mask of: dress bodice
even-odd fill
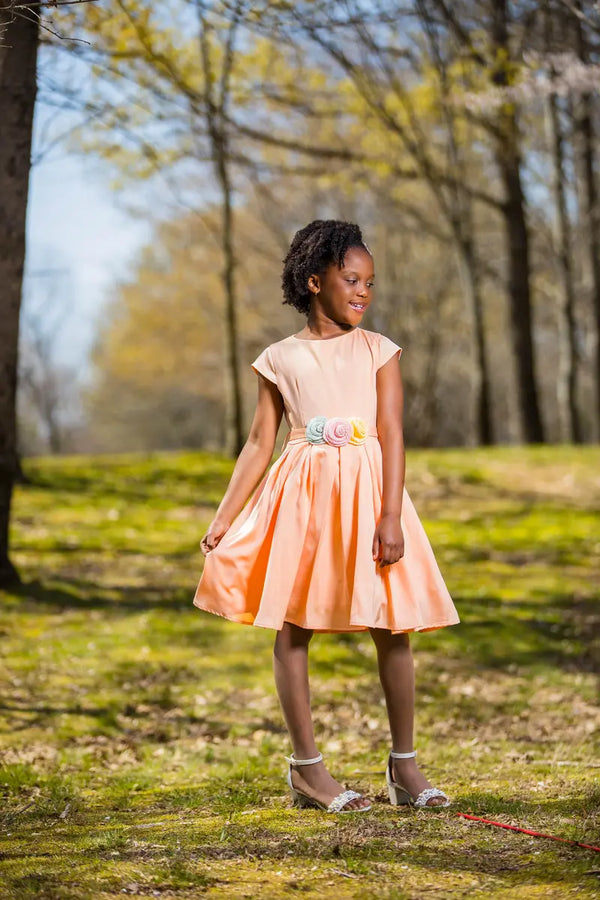
[[[357,327],[333,338],[319,340],[301,339],[293,335],[269,345],[251,365],[257,371],[276,384],[284,400],[286,422],[289,428],[299,428],[307,424],[311,418],[318,416],[333,417],[360,417],[368,426],[375,427],[377,410],[376,371],[396,353],[401,354],[402,348],[382,334]]]

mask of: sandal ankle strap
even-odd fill
[[[296,765],[300,766],[305,765],[315,764],[322,761],[324,756],[320,753],[316,757],[308,759],[296,759],[293,754],[289,757],[285,757],[286,761],[288,761],[292,765]]]
[[[390,753],[390,757],[394,759],[412,758],[417,756],[417,750],[410,751],[412,752],[404,753],[396,752],[392,750]]]

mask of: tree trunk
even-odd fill
[[[592,302],[594,311],[596,347],[595,371],[597,404],[596,414],[597,418],[596,433],[600,440],[600,206],[596,178],[597,164],[596,155],[597,137],[594,126],[593,107],[593,99],[591,93],[583,93],[576,104],[576,128],[580,143],[578,158],[578,169],[582,183],[582,233],[587,244],[590,266],[592,289]],[[589,55],[586,38],[580,19],[577,15],[573,16],[575,31],[577,56],[584,63],[589,65]],[[581,11],[582,5],[579,1],[576,8]]]
[[[237,305],[235,283],[235,265],[233,219],[231,197],[231,186],[228,168],[227,150],[223,140],[218,141],[216,164],[223,197],[222,216],[222,235],[224,260],[223,279],[226,301],[226,326],[229,355],[229,368],[232,385],[232,414],[233,454],[238,457],[245,443],[245,426],[244,428],[238,345]]]
[[[523,435],[526,443],[540,443],[545,441],[535,377],[532,325],[529,246],[521,172],[520,139],[517,115],[513,104],[507,102],[500,107],[497,123],[497,135],[495,139],[495,156],[504,190],[503,210],[508,252],[508,282],[513,350],[515,359]],[[507,84],[507,64],[510,60],[507,0],[498,0],[492,3],[492,37],[495,53],[493,82],[501,87]]]
[[[18,472],[16,424],[16,395],[20,306],[25,256],[26,221],[33,118],[37,85],[36,76],[38,37],[38,23],[18,14],[7,26],[0,49],[0,424],[0,587],[20,582],[19,575],[9,559],[9,528],[12,491]]]
[[[487,355],[480,280],[478,275],[476,255],[472,237],[463,235],[456,240],[460,242],[460,253],[459,257],[461,273],[472,312],[474,324],[477,370],[480,375],[476,398],[476,420],[479,443],[485,447],[494,444],[491,403],[491,380]],[[463,220],[463,226],[468,224]],[[471,225],[470,215],[468,221]]]
[[[560,404],[561,412],[566,412],[566,439],[578,444],[583,442],[582,425],[577,403],[577,389],[579,356],[577,346],[575,308],[575,293],[571,260],[571,230],[568,212],[565,186],[564,143],[556,94],[551,94],[548,99],[548,120],[550,135],[556,214],[556,241],[562,293],[562,308],[559,320],[559,340],[560,361],[558,377],[560,394],[566,394],[564,402]]]
[[[200,34],[200,48],[204,79],[204,108],[212,158],[218,183],[222,194],[222,247],[224,263],[222,274],[226,305],[225,324],[228,355],[228,367],[231,389],[231,430],[233,434],[233,454],[238,457],[246,440],[244,422],[238,346],[237,305],[235,278],[234,226],[230,169],[229,139],[225,114],[230,97],[229,86],[235,51],[235,38],[242,11],[242,4],[237,0],[223,47],[222,67],[218,79],[213,71],[209,36],[211,29],[206,16],[205,6],[200,0],[196,0],[196,5]]]
[[[355,65],[352,54],[348,54],[344,44],[337,45],[331,40],[323,40],[322,34],[311,23],[305,26],[306,33],[323,50],[329,53],[353,81],[365,101],[386,127],[395,132],[433,196],[433,200],[449,227],[457,251],[459,272],[465,288],[467,308],[474,321],[476,341],[476,358],[480,376],[476,391],[477,416],[476,421],[478,442],[485,445],[493,442],[490,394],[491,387],[485,345],[481,280],[473,236],[473,204],[467,188],[467,167],[461,153],[456,133],[456,118],[447,79],[447,64],[440,52],[438,37],[425,4],[418,4],[419,12],[430,42],[431,54],[440,77],[441,91],[441,107],[447,129],[446,151],[451,164],[449,172],[436,161],[435,153],[430,152],[420,127],[416,127],[418,119],[401,78],[393,79],[389,88],[395,95],[404,109],[410,108],[409,120],[412,124],[413,132],[405,125],[401,117],[390,116],[387,107],[387,86],[383,90],[376,76]],[[383,59],[385,53],[373,42],[371,48],[373,70],[377,70],[378,52]],[[382,61],[381,68],[385,71],[386,63]],[[356,37],[362,37],[359,29]]]
[[[474,237],[474,218],[473,203],[466,186],[468,179],[468,169],[457,132],[457,125],[452,98],[452,88],[448,79],[448,63],[441,50],[438,32],[435,28],[426,3],[418,2],[418,7],[429,42],[431,55],[438,72],[441,92],[441,107],[447,130],[447,152],[454,177],[450,189],[452,195],[448,210],[451,229],[458,252],[459,272],[463,284],[474,326],[476,363],[479,379],[475,392],[477,440],[479,444],[486,446],[494,444],[491,402],[491,381],[486,348],[486,338],[484,326],[482,288]]]

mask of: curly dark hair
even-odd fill
[[[294,307],[300,312],[308,315],[312,294],[308,287],[308,280],[311,274],[322,275],[331,264],[335,263],[342,268],[346,251],[351,247],[358,246],[371,252],[363,240],[359,226],[353,223],[339,220],[324,220],[316,219],[295,234],[283,263],[282,285],[284,297],[283,304],[288,304]]]

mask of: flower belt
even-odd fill
[[[364,443],[368,436],[378,436],[377,427],[368,425],[361,417],[337,417],[315,416],[304,426],[290,429],[285,443],[304,441],[314,444],[329,444],[337,447],[349,444],[359,445]]]

